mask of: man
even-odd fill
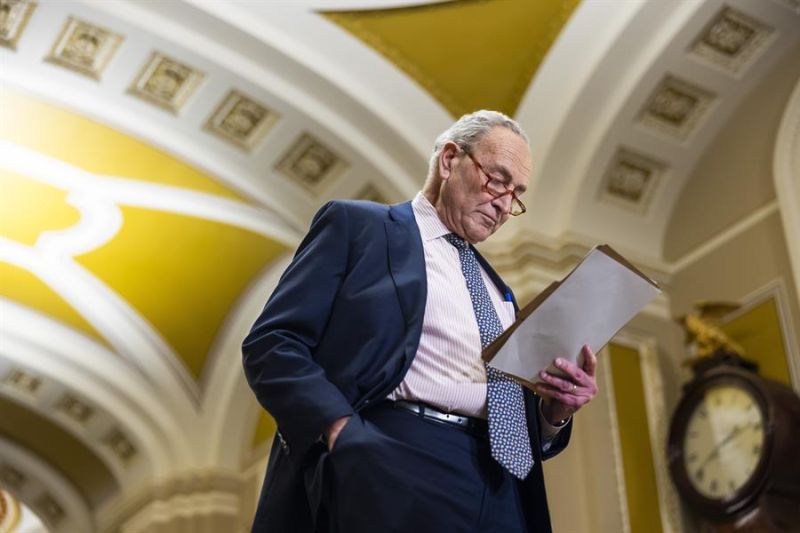
[[[391,206],[353,201],[328,202],[316,215],[309,231],[243,345],[245,374],[260,403],[272,414],[279,426],[252,531],[262,532],[479,532],[550,531],[541,462],[564,449],[571,433],[571,415],[596,394],[594,354],[585,346],[582,369],[560,358],[556,363],[565,377],[544,373],[536,395],[481,362],[481,349],[513,322],[517,306],[510,290],[472,246],[493,234],[508,218],[526,210],[519,199],[529,181],[532,160],[525,135],[513,120],[497,112],[481,111],[462,117],[436,140],[424,189],[412,202]]]

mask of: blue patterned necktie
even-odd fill
[[[490,365],[486,365],[489,433],[492,457],[518,479],[524,479],[534,464],[527,428],[522,387],[517,383]],[[472,249],[464,239],[452,233],[444,237],[457,249],[463,273],[479,328],[482,348],[486,347],[503,332],[503,328],[482,278],[479,265]]]

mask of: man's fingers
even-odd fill
[[[546,383],[537,383],[535,387],[536,392],[541,396],[552,398],[552,399],[564,402],[566,400],[567,394],[563,393],[560,389]]]
[[[564,392],[558,388],[549,384],[540,382],[536,384],[535,389],[539,396],[551,398],[574,410],[586,403],[587,399],[583,397]]]
[[[567,392],[572,392],[576,389],[576,385],[571,381],[558,377],[546,372],[546,371],[540,372],[540,377],[543,381],[552,386],[562,391]]]
[[[570,381],[580,384],[586,384],[586,375],[584,371],[572,362],[563,358],[557,358],[554,363],[556,367],[567,375]]]
[[[586,374],[593,377],[595,375],[597,363],[597,359],[594,353],[588,345],[584,345],[583,348],[584,360],[583,365],[583,369]]]

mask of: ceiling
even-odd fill
[[[482,106],[513,114],[530,135],[535,165],[526,201],[530,213],[513,221],[483,248],[522,294],[534,293],[596,242],[607,242],[663,280],[725,237],[731,226],[777,209],[770,169],[774,140],[787,102],[800,74],[800,4],[799,0],[665,2],[391,1],[248,1],[176,0],[169,2],[51,0],[20,4],[0,52],[0,266],[3,344],[0,348],[0,396],[51,425],[68,433],[102,464],[102,487],[142,487],[157,474],[205,465],[237,467],[273,433],[270,421],[258,416],[241,374],[238,346],[319,206],[330,198],[348,197],[393,202],[409,199],[422,185],[433,140],[457,115]],[[68,459],[46,456],[22,461],[54,484],[70,481],[70,469],[47,467]],[[89,497],[92,486],[69,489],[101,521],[112,514],[112,505]],[[748,161],[765,177],[755,184],[741,168]],[[742,143],[738,130],[750,130],[754,143]],[[0,477],[10,467],[0,459]]]

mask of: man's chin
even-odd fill
[[[467,239],[470,243],[475,244],[485,241],[489,237],[494,233],[494,227],[488,228],[484,226],[481,226],[473,229],[467,233]]]

